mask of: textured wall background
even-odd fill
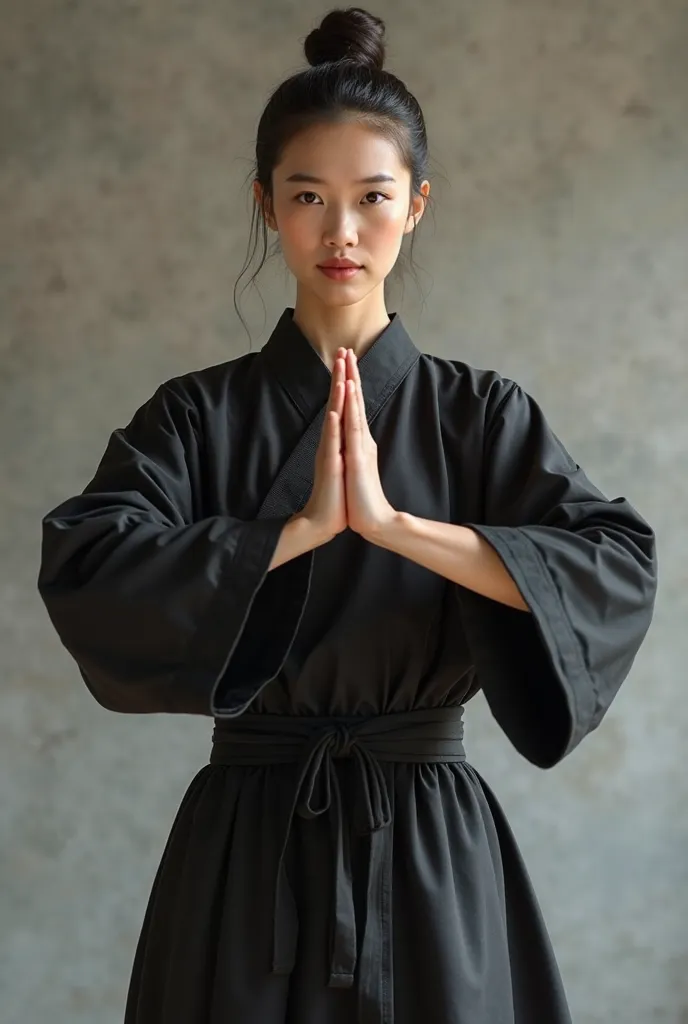
[[[209,751],[210,720],[119,717],[92,701],[48,622],[35,590],[41,515],[89,480],[109,435],[166,377],[245,352],[248,341],[233,310],[231,290],[244,258],[249,226],[247,177],[256,122],[272,86],[302,65],[301,40],[330,5],[256,0],[250,4],[89,0],[0,1],[0,450],[1,637],[0,740],[0,1018],[4,1024],[115,1024],[121,1020],[130,963],[152,879],[181,795]],[[468,755],[500,796],[526,857],[552,933],[578,1024],[687,1024],[688,1012],[688,774],[685,769],[687,629],[685,510],[688,503],[688,235],[687,8],[683,0],[602,0],[592,3],[433,0],[429,7],[399,0],[371,8],[389,21],[389,68],[406,79],[426,111],[435,169],[436,218],[425,217],[415,246],[426,307],[411,279],[389,295],[422,349],[498,369],[520,381],[543,405],[556,431],[605,494],[628,496],[659,532],[662,578],[655,625],[605,724],[556,770],[542,773],[517,757],[478,697],[468,710]],[[245,303],[256,349],[294,293],[275,260],[260,278],[266,311],[256,298]]]

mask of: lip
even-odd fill
[[[358,266],[347,265],[342,267],[322,266],[318,268],[329,278],[336,281],[346,281],[354,277],[362,268]]]
[[[333,258],[326,261],[322,264],[318,265],[321,269],[360,269],[360,266],[353,261],[347,258],[337,259],[339,258]]]

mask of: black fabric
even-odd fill
[[[548,425],[539,404],[516,383],[496,373],[419,352],[396,314],[359,363],[368,417],[377,444],[382,485],[392,505],[420,517],[471,526],[496,549],[527,603],[528,613],[496,603],[346,531],[324,545],[268,572],[283,525],[308,499],[330,374],[287,308],[261,351],[168,380],[113,436],[90,484],[44,517],[39,589],[54,626],[93,695],[103,706],[120,712],[201,714],[235,740],[192,780],[170,832],[142,925],[126,1006],[126,1024],[255,1024],[415,1024],[429,1019],[447,1024],[566,1024],[570,1018],[555,958],[519,849],[493,792],[466,759],[382,759],[352,733],[434,712],[452,719],[481,687],[500,727],[523,756],[541,767],[553,766],[599,725],[630,669],[651,622],[658,579],[654,533],[627,498],[608,499],[592,484]],[[273,750],[276,735],[292,737],[292,755],[240,763],[238,735],[257,719]]]
[[[391,882],[392,850],[391,844],[392,804],[388,783],[380,762],[449,763],[465,761],[463,742],[463,707],[457,706],[354,719],[322,719],[300,716],[243,715],[240,719],[217,721],[214,731],[210,764],[278,764],[298,760],[300,768],[281,849],[276,878],[272,972],[290,975],[297,960],[298,910],[285,867],[284,859],[295,813],[308,821],[326,813],[330,816],[334,854],[332,902],[332,920],[329,939],[330,961],[328,986],[347,987],[354,985],[357,960],[357,928],[351,870],[351,858],[338,772],[333,760],[346,757],[355,759],[358,787],[351,824],[357,834],[369,836],[368,879],[365,921],[368,926],[360,940],[361,960],[358,976],[359,1019],[393,1020],[391,951],[387,929],[380,929],[377,924],[389,917],[392,893]]]

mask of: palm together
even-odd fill
[[[339,476],[345,508],[346,524],[350,529],[365,537],[371,538],[393,519],[396,513],[384,494],[379,473],[377,447],[368,426],[357,358],[351,349],[339,348],[333,369],[331,394],[328,406],[328,415],[337,417],[331,421],[331,472]]]

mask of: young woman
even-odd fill
[[[383,23],[355,7],[330,13],[305,42],[310,67],[279,86],[259,122],[254,190],[261,225],[277,233],[297,294],[261,350],[166,381],[112,438],[90,484],[45,517],[40,590],[55,627],[96,701],[117,712],[201,714],[214,717],[213,750],[182,801],[153,886],[133,966],[126,1024],[563,1024],[571,1019],[550,942],[514,838],[493,793],[464,757],[462,707],[481,687],[504,734],[531,763],[552,767],[597,726],[626,676],[650,624],[657,584],[654,532],[625,498],[606,499],[567,452],[531,396],[501,374],[423,353],[385,303],[384,283],[428,202],[426,131],[418,103],[397,78],[384,71]]]

